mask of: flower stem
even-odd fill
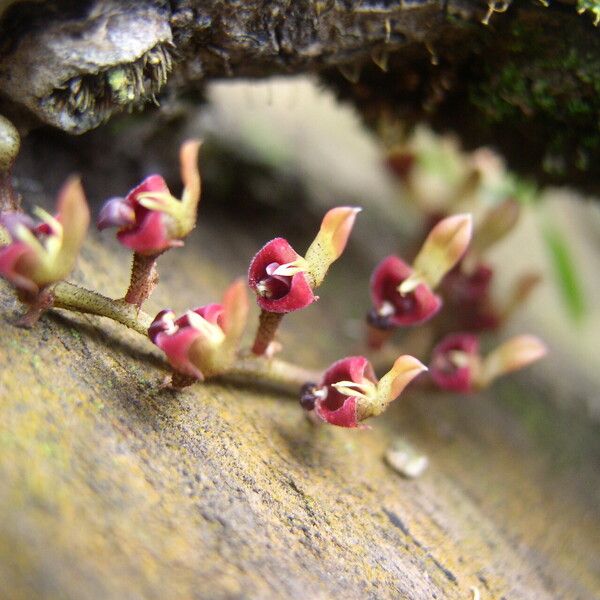
[[[239,358],[236,362],[222,377],[243,382],[266,384],[291,390],[296,391],[306,383],[320,380],[321,373],[311,370],[277,359],[269,359],[262,357],[248,356]]]
[[[368,347],[373,350],[379,351],[388,341],[394,333],[394,329],[383,329],[375,327],[367,323],[367,330],[366,339]]]
[[[252,348],[252,353],[258,356],[264,355],[267,351],[269,346],[274,339],[280,323],[283,317],[283,313],[274,313],[262,310],[259,317],[259,325]]]
[[[156,260],[161,253],[150,255],[141,255],[135,251],[133,258],[130,281],[129,287],[123,301],[136,306],[138,310],[149,297],[158,283],[159,279],[158,273],[156,269]]]
[[[118,322],[147,337],[147,331],[152,321],[152,317],[137,309],[134,305],[121,300],[114,300],[97,293],[67,282],[59,282],[52,290],[54,298],[53,306],[69,310],[106,317]]]
[[[54,302],[54,297],[51,289],[46,288],[39,291],[40,292],[36,295],[23,294],[18,297],[29,306],[27,313],[20,318],[17,323],[18,326],[26,328],[30,328],[34,326],[44,312],[53,306]]]
[[[51,289],[53,307],[110,318],[146,337],[148,329],[153,320],[150,316],[124,300],[114,300],[92,291],[68,282],[60,282]],[[242,356],[225,372],[214,379],[219,379],[268,385],[296,392],[305,383],[319,380],[321,373],[276,359],[259,356]],[[174,387],[184,387],[194,382],[184,375],[175,374],[173,381]]]

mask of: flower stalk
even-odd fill
[[[124,301],[135,306],[139,309],[150,296],[160,280],[156,266],[157,259],[163,252],[150,255],[146,255],[134,252],[131,271],[130,283],[127,291],[124,297]]]
[[[252,348],[252,353],[258,356],[264,355],[268,356],[273,354],[275,336],[279,326],[283,318],[283,313],[273,313],[262,309],[259,316],[259,324],[254,342]]]
[[[112,299],[95,292],[68,282],[62,282],[53,286],[46,297],[50,301],[45,308],[57,308],[109,318],[146,337],[153,318],[145,312],[136,310],[135,306],[124,301]],[[307,380],[319,379],[321,373],[285,361],[255,356],[240,356],[227,370],[217,377],[230,381],[257,384],[265,384],[295,393]],[[174,373],[173,382],[174,387],[185,387],[198,380],[184,374]]]
[[[137,310],[135,306],[122,300],[115,300],[98,293],[68,282],[60,282],[52,288],[53,301],[52,306],[58,308],[105,317],[113,320],[133,330],[142,335],[147,336],[147,331],[152,321],[151,317],[142,311]]]

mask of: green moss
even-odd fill
[[[482,64],[482,73],[470,89],[470,99],[481,112],[489,127],[501,129],[508,126],[526,131],[533,146],[544,155],[544,169],[567,172],[574,168],[580,171],[590,169],[600,155],[600,139],[598,129],[598,120],[600,116],[600,41],[589,44],[589,37],[582,35],[581,28],[588,26],[582,23],[558,29],[556,25],[549,22],[547,27],[540,12],[540,18],[519,20],[507,27],[505,37],[486,40],[485,60]]]
[[[590,12],[594,18],[594,25],[597,26],[600,24],[600,1],[596,0],[578,0],[577,5],[577,12],[581,14]]]

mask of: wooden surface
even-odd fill
[[[476,586],[482,598],[591,599],[600,594],[598,434],[579,415],[554,413],[543,397],[552,390],[521,376],[493,389],[487,396],[445,397],[414,388],[368,431],[347,431],[329,427],[315,428],[305,419],[295,399],[276,393],[217,384],[197,385],[179,394],[159,388],[166,364],[148,341],[97,318],[58,313],[45,316],[32,332],[12,327],[19,310],[6,284],[0,283],[0,597],[13,600],[39,598],[113,599],[136,598],[353,598],[468,599]],[[163,279],[147,311],[170,305],[177,310],[216,300],[230,279],[242,273],[257,242],[247,227],[242,234],[221,222],[203,220],[184,250],[168,253],[159,264]],[[284,323],[285,356],[317,368],[358,348],[346,334],[345,322],[364,313],[363,292],[355,293],[355,281],[367,273],[351,255],[334,268],[318,304]],[[74,279],[116,296],[126,287],[127,254],[113,244],[103,247],[91,239]],[[387,444],[401,434],[429,455],[431,466],[422,479],[405,481],[381,461]]]

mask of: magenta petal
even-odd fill
[[[192,345],[198,338],[200,334],[197,330],[191,327],[183,327],[174,334],[160,333],[155,337],[155,343],[166,355],[173,368],[180,372],[203,381],[204,377],[201,371],[189,360],[189,352]]]
[[[28,268],[35,259],[35,256],[31,248],[26,244],[22,242],[14,242],[0,249],[0,275],[11,283],[15,288],[34,293],[38,292],[38,286],[28,275]]]
[[[193,311],[210,323],[215,324],[221,326],[224,314],[224,307],[220,304],[215,303],[207,305],[195,309]]]
[[[292,277],[289,292],[280,298],[276,299],[270,299],[257,296],[257,304],[265,311],[277,313],[286,313],[301,309],[313,303],[317,298],[314,294],[305,274],[301,272],[296,274]]]
[[[330,366],[323,375],[320,386],[327,388],[327,398],[315,402],[315,413],[322,419],[331,424],[343,427],[355,428],[360,426],[357,420],[357,398],[353,396],[348,396],[337,391],[332,385],[340,381],[351,381],[360,383],[367,379],[375,383],[378,381],[368,360],[362,356],[351,356],[337,361]]]
[[[283,238],[275,238],[263,246],[254,257],[251,262],[248,275],[249,284],[252,289],[256,289],[256,286],[265,276],[268,266],[273,263],[284,264],[295,261],[300,257],[287,241]]]
[[[171,240],[167,237],[165,222],[166,215],[160,212],[148,211],[140,224],[133,228],[120,231],[117,234],[119,241],[125,246],[139,253],[148,255],[158,253],[172,246]]]
[[[255,256],[252,260],[249,268],[248,279],[249,285],[255,292],[259,283],[270,275],[267,271],[268,267],[272,271],[272,263],[283,264],[292,262],[301,257],[284,238],[275,238],[266,244]],[[300,272],[289,278],[289,291],[278,298],[267,298],[257,295],[257,304],[265,311],[277,313],[286,313],[301,309],[313,303],[317,298],[314,294],[305,273]],[[277,277],[279,281],[287,278]]]
[[[171,319],[165,319],[165,316],[168,315],[172,316],[173,312],[169,309],[162,309],[156,316],[148,329],[148,335],[151,341],[156,344],[156,339],[159,333],[162,333],[168,330],[172,325]]]
[[[398,327],[420,324],[432,318],[440,309],[442,305],[442,299],[432,292],[426,284],[422,283],[411,293],[402,296],[398,290],[398,286],[413,273],[413,269],[397,256],[389,256],[380,262],[373,272],[370,283],[372,301],[376,310],[380,309],[384,303],[390,303],[396,311],[389,318],[390,325]]]
[[[448,355],[451,351],[460,351],[472,356],[478,355],[479,349],[479,339],[474,335],[466,333],[457,333],[448,335],[439,342],[433,350],[430,368],[430,374],[433,380],[441,389],[458,392],[468,392],[472,390],[473,376],[472,368],[468,365],[463,367],[457,367],[451,361]]]
[[[111,227],[128,227],[135,224],[135,212],[130,203],[122,198],[112,198],[105,203],[100,211],[97,223],[97,229],[102,230]]]
[[[396,291],[399,284],[410,276],[413,271],[411,267],[398,257],[394,256],[388,256],[379,263],[373,272],[370,283],[370,287],[373,304],[378,307],[385,301],[389,301],[389,297]]]
[[[325,372],[322,378],[321,385],[330,385],[344,380],[359,383],[365,378],[374,382],[378,381],[373,371],[372,367],[367,358],[363,356],[351,356],[339,360],[333,363]]]
[[[147,177],[138,185],[128,192],[125,200],[135,205],[138,201],[137,196],[142,193],[154,192],[169,193],[169,189],[163,177],[156,174],[154,174]]]
[[[471,303],[483,302],[487,297],[490,291],[491,282],[493,275],[493,271],[488,265],[480,264],[469,274],[463,273],[460,264],[447,274],[443,281],[442,286],[450,302],[455,304],[459,304],[464,302]]]
[[[356,397],[352,396],[353,397],[346,396],[342,406],[335,410],[329,410],[326,405],[317,402],[315,406],[315,412],[319,418],[332,425],[348,428],[356,428],[360,426],[357,420]]]
[[[426,284],[420,284],[413,293],[416,300],[416,308],[410,314],[404,315],[399,315],[391,321],[399,325],[417,325],[429,320],[438,313],[442,306],[442,300],[438,295],[434,294]]]

